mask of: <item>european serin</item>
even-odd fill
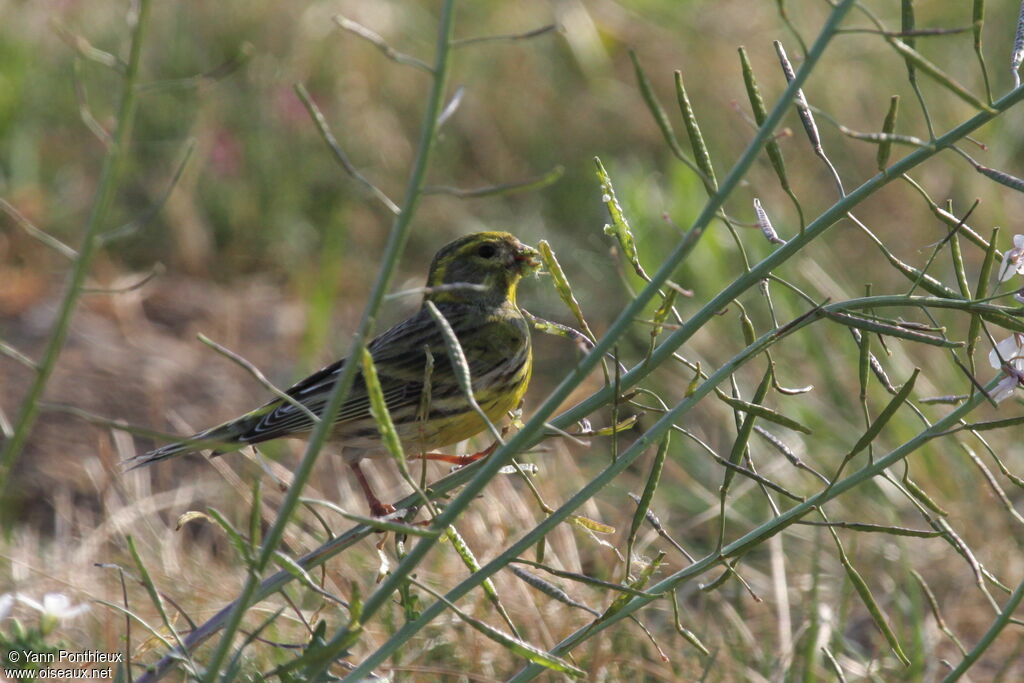
[[[487,425],[473,409],[457,379],[440,325],[431,315],[425,301],[433,302],[455,332],[467,360],[475,401],[493,423],[518,405],[526,390],[531,375],[532,357],[529,326],[516,304],[516,288],[523,275],[538,269],[537,252],[505,232],[481,232],[457,239],[439,250],[431,263],[423,305],[418,312],[368,343],[388,408],[405,451],[412,456],[469,463],[473,456],[459,458],[427,452],[462,441],[484,430]],[[129,459],[130,469],[205,448],[216,448],[215,454],[282,437],[307,437],[315,425],[308,415],[280,397],[247,414],[178,442]],[[370,406],[365,380],[359,371],[337,417],[328,442],[342,449],[343,458],[354,470],[373,514],[380,516],[394,509],[377,500],[359,466],[360,459],[386,455]],[[344,358],[295,384],[285,392],[319,417],[345,362]],[[428,361],[433,369],[426,373]]]

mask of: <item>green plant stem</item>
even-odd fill
[[[1024,580],[1017,587],[990,627],[975,646],[947,676],[943,679],[943,683],[951,683],[960,679],[981,655],[985,653],[1004,628],[1008,625],[1015,611],[1024,598]]]
[[[953,145],[992,119],[1024,99],[1024,85],[1010,92],[994,104],[995,113],[980,112],[933,142],[916,150],[866,181],[823,213],[808,225],[805,231],[795,236],[723,290],[682,326],[669,335],[650,355],[646,362],[633,368],[621,377],[621,391],[628,391],[668,358],[714,315],[831,227],[862,201],[892,180]],[[604,387],[552,420],[555,426],[564,428],[612,401],[612,389]],[[659,271],[653,279],[658,282]]]
[[[671,255],[662,265],[649,283],[627,306],[610,328],[608,332],[559,385],[520,432],[489,456],[464,489],[433,522],[433,528],[444,529],[466,508],[503,466],[526,447],[542,430],[546,420],[614,345],[698,242],[712,219],[744,175],[777,126],[802,85],[817,63],[838,27],[841,20],[854,4],[854,0],[844,0],[832,12],[801,68],[717,192],[711,197],[698,218]],[[367,599],[362,610],[364,623],[383,606],[434,545],[437,539],[422,538]],[[324,647],[300,662],[309,666],[312,673],[322,672],[333,658],[340,655],[348,635],[347,628],[337,631]],[[358,680],[353,671],[348,678]]]
[[[883,184],[929,159],[1023,99],[1023,87],[1008,94],[994,104],[997,114],[980,113],[938,139],[934,145],[927,145],[900,161],[885,174],[878,174],[839,202],[825,215],[809,224],[805,233],[790,241],[800,241],[800,247],[786,252],[785,258],[779,258],[782,247],[741,277],[746,281],[743,286],[731,287],[712,300],[693,317],[700,322],[692,327],[680,327],[660,345],[651,356],[664,361],[706,321],[736,296],[757,283],[800,248],[818,236]],[[374,529],[364,526],[357,526],[303,557],[300,563],[307,570],[320,565],[372,533]],[[607,389],[602,389],[552,420],[552,424],[563,429],[611,401],[612,393]],[[432,484],[426,492],[432,498],[436,498],[457,488],[476,475],[487,461],[482,461],[455,472]],[[222,627],[234,604],[230,604],[186,637],[185,644],[192,651]],[[265,580],[256,591],[254,601],[265,599],[295,578],[283,570]],[[393,645],[390,640],[382,647],[390,650],[378,658],[379,650],[369,656],[380,662],[427,622],[418,620],[403,627],[392,639],[400,641]],[[968,302],[951,299],[897,295],[901,305],[927,305],[964,307]],[[161,659],[138,683],[152,683],[176,665],[180,653],[173,651]],[[639,383],[655,366],[645,362],[623,375],[621,383],[623,391]],[[893,297],[868,297],[857,300],[865,307],[881,307]],[[419,501],[418,495],[412,494],[397,503],[397,507],[406,507]],[[526,448],[533,446],[540,438],[536,437],[528,442]],[[488,576],[489,563],[483,569],[480,577]],[[826,309],[839,310],[838,304],[830,304]],[[448,599],[458,598],[449,593]],[[466,590],[475,587],[475,581]],[[433,606],[423,613],[425,617]]]
[[[685,399],[667,413],[615,460],[560,507],[494,559],[450,590],[445,596],[447,600],[457,600],[481,582],[503,568],[547,534],[631,464],[647,449],[655,445],[677,418],[695,405],[718,385],[732,375],[743,363],[759,354],[769,345],[781,337],[780,330],[775,330],[759,338],[712,374]],[[423,611],[418,619],[407,623],[378,650],[370,655],[347,676],[354,681],[366,676],[402,644],[439,614],[445,607],[441,601],[437,601]],[[791,332],[809,323],[812,317],[805,317],[785,331]]]
[[[331,558],[373,533],[374,529],[365,525],[357,525],[304,556],[298,561],[299,565],[308,571],[324,563]],[[224,626],[237,604],[237,600],[223,608],[204,623],[188,634],[184,640],[185,650],[192,652]],[[270,597],[295,578],[294,574],[282,569],[265,580],[252,592],[251,604],[254,604]],[[184,654],[180,649],[175,648],[165,655],[142,676],[136,679],[136,683],[153,683],[161,678],[180,662]],[[408,499],[407,504],[420,501],[418,494],[414,494],[415,501]]]
[[[394,220],[378,274],[348,355],[352,362],[346,362],[326,404],[321,422],[314,428],[305,452],[273,525],[267,533],[258,558],[228,616],[221,639],[209,662],[206,680],[214,680],[228,652],[246,610],[252,603],[254,595],[260,584],[260,574],[269,564],[296,507],[322,448],[333,426],[334,420],[346,398],[359,366],[358,360],[375,326],[377,313],[384,298],[396,265],[407,241],[415,209],[422,196],[425,178],[437,130],[447,79],[454,12],[454,0],[446,0],[442,8],[439,23],[433,81],[424,115],[415,163],[409,178],[401,211]]]
[[[150,0],[141,0],[132,34],[129,58],[123,77],[117,120],[117,128],[102,167],[94,204],[87,223],[84,236],[71,272],[66,292],[59,308],[54,326],[36,371],[35,377],[21,406],[12,435],[0,451],[0,515],[4,515],[11,470],[22,450],[39,412],[39,403],[54,369],[67,337],[72,317],[84,288],[84,284],[123,171],[125,152],[131,137],[137,106],[137,82],[142,47],[149,14]]]
[[[822,309],[833,312],[892,306],[931,306],[953,308],[968,311],[978,304],[936,297],[895,295],[867,297],[829,304]],[[317,567],[372,533],[373,529],[359,524],[297,561],[306,571]],[[446,596],[449,600],[457,599],[476,586],[476,577],[493,575],[507,564],[506,559],[515,557],[554,527],[554,523],[535,529],[477,574],[467,580],[464,591],[461,584]],[[234,605],[226,607],[188,635],[185,640],[185,650],[192,651],[222,627]],[[253,603],[272,596],[295,577],[291,573],[280,571],[263,582],[254,593]],[[433,484],[427,493],[431,497],[436,497],[457,487],[472,474],[473,468],[458,471]],[[163,675],[175,664],[181,653],[177,651],[161,659],[153,669],[140,679],[138,683],[150,683]],[[435,603],[438,612],[425,611],[420,619],[407,625],[392,638],[403,640],[427,623],[443,609],[442,603]],[[756,345],[743,352],[731,362],[726,371],[715,376],[723,379],[743,362],[757,355],[761,346],[758,341]],[[565,505],[570,511],[583,504],[590,493],[589,489],[580,493]],[[396,504],[403,507],[418,501],[417,493]],[[700,387],[702,397],[714,382]],[[629,465],[632,458],[628,457],[615,472]],[[376,663],[364,662],[371,667]]]
[[[634,368],[621,377],[621,390],[625,391],[639,383],[661,362],[667,359],[707,321],[732,300],[753,286],[811,241],[818,237],[862,201],[888,182],[931,158],[1024,99],[1024,88],[1016,88],[993,105],[995,113],[981,112],[928,145],[923,146],[870,179],[806,227],[806,231],[778,249],[709,302],[688,323],[671,334],[654,352],[650,360]],[[307,568],[317,566],[373,532],[367,526],[354,528],[303,558],[302,565]],[[605,387],[552,420],[553,425],[564,428],[610,402],[612,391]],[[487,460],[457,471],[432,485],[427,493],[434,498],[453,490],[473,478],[501,452],[502,448]],[[369,656],[377,662],[384,661],[428,620],[408,623],[379,650]],[[186,637],[186,645],[193,649],[222,626],[230,605]],[[766,125],[775,126],[805,77],[805,65],[800,70],[767,120]],[[265,580],[256,593],[257,599],[265,599],[294,578],[284,572],[279,572]],[[519,438],[525,429],[515,436],[504,449],[520,451],[533,445],[540,439],[538,428],[528,437]],[[151,681],[167,672],[177,662],[173,652],[161,660],[152,672],[139,681]],[[745,171],[768,133],[756,136],[738,164],[746,161]],[[675,264],[661,267],[645,290],[654,290],[675,269]],[[465,590],[474,587],[489,575],[490,563],[466,581],[473,581]],[[549,400],[537,413],[544,416],[555,409]],[[397,504],[402,507],[412,504],[419,499],[413,494]],[[728,191],[732,190],[739,178],[730,173]],[[612,329],[625,328],[624,313]],[[577,383],[586,373],[577,371],[573,373]],[[598,358],[609,343],[599,351],[591,351],[591,356]],[[719,207],[726,196],[720,192]],[[555,405],[565,398],[560,393]],[[946,304],[957,300],[939,299]],[[870,305],[880,306],[882,302],[874,301]],[[433,609],[433,605],[424,612],[424,616]],[[924,301],[927,297],[910,297]]]
[[[968,414],[986,400],[983,394],[975,392],[968,400],[913,438],[891,452],[812,497],[753,529],[738,539],[724,546],[719,552],[711,554],[677,572],[648,588],[646,592],[659,596],[673,590],[685,581],[701,574],[729,558],[738,558],[756,546],[843,493],[880,474],[886,469],[899,462],[932,439],[941,436],[946,430],[954,427]],[[549,651],[556,656],[565,653],[578,644],[653,601],[656,597],[633,596],[619,611],[605,619],[591,624],[578,630]],[[511,681],[525,681],[533,678],[540,672],[532,664],[519,672]],[[658,425],[668,420],[667,430],[677,416],[678,408],[688,400],[660,419]],[[990,392],[998,383],[998,376],[985,388]]]
[[[873,177],[838,202],[807,226],[806,230],[786,243],[723,290],[655,349],[646,362],[632,369],[621,377],[620,391],[626,391],[637,384],[662,362],[668,358],[709,320],[732,301],[762,280],[772,271],[837,222],[858,204],[890,181],[945,149],[1024,98],[1024,86],[1006,95],[994,105],[996,113],[981,112],[928,145],[915,151]],[[581,376],[580,367],[587,363],[588,355],[539,410],[536,416],[502,448],[485,461],[476,477],[483,476],[484,468],[491,467],[495,469],[505,464],[500,458],[505,450],[514,452],[532,446],[536,441],[524,435],[536,419],[547,417],[545,411],[553,398],[558,402],[565,399],[560,390],[568,381]],[[354,680],[385,659],[427,622],[426,615],[435,616],[434,605],[423,611],[423,617],[405,626],[376,652],[372,653],[362,665],[349,674]],[[610,402],[614,391],[609,387],[605,387],[551,421],[557,427],[564,428]],[[637,296],[640,300],[648,290],[657,288],[678,263],[672,262],[678,252],[652,278],[652,282]],[[624,317],[620,317],[605,336],[592,351],[590,355],[603,353],[610,344],[607,339],[618,332]],[[568,503],[542,522],[545,530],[570,513]],[[488,576],[489,564],[467,580],[467,591]],[[723,184],[719,194],[730,191],[738,180],[734,170]],[[793,83],[799,85],[802,81],[801,75],[815,53],[813,47],[809,57],[786,93],[792,95]],[[694,225],[695,230],[702,219],[708,222],[714,213],[706,210]],[[767,120],[766,125],[775,125],[778,105]],[[652,440],[648,438],[655,425],[639,441],[649,444]],[[633,316],[635,312],[631,304],[622,315]],[[633,458],[620,456],[624,468]],[[448,512],[461,500],[457,497],[444,513]],[[446,596],[452,600],[454,589]],[[591,364],[582,371],[584,376]],[[684,240],[685,245],[693,229]],[[424,544],[422,540],[413,550]],[[878,306],[882,303],[876,301],[872,305]],[[578,500],[577,505],[582,504],[583,498]],[[575,495],[570,502],[579,499]],[[746,153],[738,165],[746,158]]]

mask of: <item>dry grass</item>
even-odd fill
[[[149,79],[181,78],[230,60],[247,41],[252,58],[224,80],[144,95],[127,180],[111,223],[135,219],[163,194],[186,135],[196,139],[196,152],[158,219],[101,253],[89,274],[93,286],[121,287],[137,281],[159,260],[168,271],[132,293],[85,296],[45,398],[135,425],[183,435],[261,403],[266,393],[241,370],[194,340],[199,331],[250,359],[281,386],[345,351],[387,235],[385,215],[336,167],[290,87],[304,82],[356,164],[396,198],[411,160],[425,86],[421,73],[386,62],[374,47],[339,32],[329,18],[340,10],[418,57],[430,54],[434,11],[415,4],[341,2],[303,7],[275,3],[158,5],[143,67]],[[430,253],[450,236],[486,226],[510,227],[525,240],[549,239],[599,337],[641,284],[600,230],[606,219],[590,158],[601,153],[636,232],[641,259],[652,272],[679,238],[663,212],[685,227],[706,200],[698,179],[670,156],[637,90],[626,49],[634,46],[663,103],[674,102],[670,71],[681,68],[720,174],[753,137],[734,47],[746,44],[769,103],[785,87],[769,40],[779,38],[798,54],[772,3],[601,2],[583,4],[466,3],[457,16],[460,37],[561,23],[558,35],[459,50],[452,84],[467,86],[466,100],[441,134],[430,184],[476,187],[530,177],[563,163],[566,177],[542,192],[470,201],[436,195],[423,204],[394,290],[418,286]],[[1012,589],[1023,574],[1019,482],[1000,472],[977,438],[962,435],[933,441],[907,459],[910,475],[947,514],[940,515],[890,481],[874,478],[828,505],[829,519],[922,529],[944,522],[959,540],[838,531],[847,551],[914,664],[900,667],[848,579],[823,528],[796,524],[745,556],[738,568],[750,591],[734,579],[709,592],[688,581],[678,591],[684,622],[715,655],[707,660],[676,632],[670,603],[662,599],[638,614],[657,646],[632,622],[619,623],[573,652],[594,680],[696,680],[708,666],[708,680],[814,680],[833,675],[819,648],[834,652],[848,680],[939,679],[962,655],[941,629],[911,571],[931,586],[947,624],[970,649],[995,616],[965,553]],[[246,453],[205,462],[195,457],[124,475],[117,463],[154,444],[59,412],[44,411],[11,477],[13,519],[0,543],[0,589],[35,596],[57,590],[94,603],[91,613],[63,625],[58,635],[73,650],[129,651],[135,663],[152,663],[167,649],[137,622],[127,643],[117,565],[138,576],[126,542],[130,534],[179,631],[207,620],[240,592],[246,570],[222,528],[200,518],[174,529],[183,513],[214,508],[248,534],[254,480],[262,481],[261,527],[270,524],[302,450],[295,442],[269,446],[262,464]],[[53,29],[52,21],[119,55],[125,32],[120,9],[45,2],[19,5],[0,33],[0,69],[19,98],[0,99],[0,194],[37,225],[75,246],[94,188],[100,145],[82,126],[68,77],[74,54]],[[809,437],[762,422],[805,462],[829,476],[865,427],[855,342],[837,325],[804,329],[773,351],[782,385],[815,385],[810,395],[769,397],[770,406],[814,429]],[[809,99],[855,130],[878,131],[892,91],[903,95],[899,132],[925,133],[900,60],[880,41],[853,34],[839,38],[806,88]],[[36,359],[52,326],[68,263],[8,222],[0,229],[0,339]],[[577,512],[616,529],[603,535],[564,523],[546,538],[545,564],[609,581],[622,582],[626,534],[654,454],[644,456]],[[677,433],[653,507],[671,536],[699,558],[715,550],[722,469],[694,442]],[[385,668],[405,680],[501,680],[524,664],[448,611],[406,644]],[[907,289],[861,232],[845,223],[795,257],[779,273],[823,301]],[[284,609],[244,661],[245,674],[263,673],[291,658],[320,618],[331,632],[347,623],[348,612],[295,583],[250,611],[243,630]],[[545,518],[530,489],[516,476],[502,475],[460,516],[457,528],[482,564]],[[951,154],[913,172],[937,203],[952,197],[958,215],[981,196],[969,223],[986,237],[995,224],[1015,233],[1020,195],[987,180]],[[856,210],[895,254],[918,267],[947,230],[912,189],[894,182]],[[503,604],[524,639],[548,650],[594,617],[544,596],[504,569],[493,578]],[[586,447],[553,439],[526,459],[541,467],[533,480],[546,503],[556,508],[611,461],[611,438],[594,438]],[[685,318],[743,271],[743,261],[729,233],[716,224],[674,278],[697,296],[676,302]],[[347,601],[371,593],[383,564],[396,565],[398,548],[392,535],[365,539],[312,574],[324,590]],[[965,392],[965,381],[944,350],[891,341],[872,347],[896,385],[924,367],[913,398]],[[831,205],[836,192],[807,147],[795,113],[780,141],[794,184],[809,217]],[[796,216],[767,163],[756,164],[727,207],[738,219],[752,221],[751,198],[760,197],[784,239],[797,234]],[[687,359],[713,370],[745,345],[732,305],[680,350]],[[709,399],[679,422],[724,457],[736,438],[735,412]],[[295,558],[352,525],[331,512],[302,510],[287,531],[282,549]],[[1012,624],[971,670],[977,681],[1024,677],[1019,626]],[[738,477],[725,512],[730,540],[774,514],[757,483]],[[336,456],[320,460],[306,494],[363,513],[361,496]],[[536,338],[539,367],[527,401],[527,416],[578,356],[570,342]],[[966,35],[918,40],[918,48],[979,93],[981,86]],[[749,451],[759,474],[803,496],[820,486],[755,435]],[[873,173],[875,146],[853,142],[819,119],[825,141],[849,185]],[[969,150],[985,163],[1022,176],[1012,114],[977,133],[989,150]],[[447,542],[430,551],[415,577],[442,592],[470,573]],[[385,643],[408,617],[394,600],[372,620],[347,659],[356,663]],[[0,354],[0,412],[17,415],[31,372]],[[111,73],[84,62],[90,108],[102,126],[112,124]],[[546,279],[525,284],[520,302],[544,317],[571,322]],[[930,83],[924,88],[939,132],[971,115],[970,108]],[[984,434],[1012,476],[1024,473],[1024,452],[1017,427]],[[689,563],[646,525],[636,545],[640,565],[665,549],[660,579]],[[924,422],[904,408],[873,445],[875,458],[915,436]],[[682,364],[666,365],[646,384],[672,403],[681,399],[694,374]],[[165,638],[169,635],[142,584],[128,580],[128,607]],[[1009,46],[1013,7],[988,9],[989,54]],[[921,26],[964,26],[970,11],[950,5],[918,8]],[[797,27],[809,38],[829,9],[824,3],[788,2]],[[474,590],[458,607],[497,627],[509,630],[481,590]],[[577,600],[603,611],[612,593],[547,576]],[[389,462],[367,467],[386,500],[407,493]],[[631,365],[648,349],[650,327],[639,323],[619,343]],[[764,299],[753,289],[739,299],[761,333],[772,324]],[[804,302],[773,288],[777,317],[783,322],[805,312]],[[967,333],[963,314],[940,310],[936,320],[958,339]],[[738,229],[754,262],[770,252],[754,229]],[[955,288],[954,262],[944,250],[930,272]],[[417,303],[408,297],[388,302],[381,325],[399,319]],[[891,398],[872,378],[867,404],[875,417]],[[746,399],[764,371],[742,368],[735,381]],[[984,253],[964,242],[964,260],[972,285]],[[971,420],[1010,418],[1020,403],[973,413]],[[565,403],[569,407],[603,385],[596,372]],[[976,450],[1005,499],[963,449]],[[980,379],[987,381],[987,344],[977,354]],[[949,408],[917,404],[932,422]],[[898,12],[878,2],[887,23],[898,26]],[[597,427],[611,421],[607,408],[592,418]],[[619,436],[619,453],[637,437],[631,432]],[[644,431],[658,416],[648,412],[637,424]],[[421,609],[434,598],[414,587]],[[985,585],[1000,605],[1006,592]],[[445,472],[430,464],[428,481]]]

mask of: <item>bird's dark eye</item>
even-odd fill
[[[494,245],[490,244],[485,244],[480,246],[477,253],[481,257],[487,259],[494,258],[497,254],[497,249]]]

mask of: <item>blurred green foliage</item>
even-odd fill
[[[411,156],[426,78],[415,69],[394,64],[367,42],[338,28],[331,18],[339,12],[368,26],[400,51],[428,56],[432,7],[401,3],[169,3],[155,7],[154,38],[145,53],[144,78],[152,84],[143,97],[128,177],[119,206],[122,221],[141,215],[162,193],[187,137],[198,140],[198,151],[164,212],[141,232],[115,243],[109,255],[129,268],[144,268],[157,259],[175,268],[222,280],[250,272],[270,273],[310,297],[340,289],[357,302],[374,268],[371,257],[385,236],[386,216],[336,165],[291,88],[305,82],[353,162],[392,196],[401,189]],[[456,51],[452,85],[467,88],[461,107],[444,129],[430,183],[472,188],[527,178],[563,163],[568,173],[558,184],[540,192],[466,201],[436,195],[424,204],[409,253],[429,253],[450,236],[484,226],[509,228],[529,241],[548,237],[556,248],[572,245],[580,284],[611,311],[622,295],[614,280],[602,276],[608,244],[599,230],[605,221],[589,159],[596,154],[607,159],[650,263],[679,233],[661,218],[664,212],[683,228],[704,199],[695,177],[671,158],[637,92],[626,51],[635,48],[681,137],[684,133],[675,106],[670,72],[681,68],[720,174],[751,135],[734,47],[746,42],[767,97],[784,83],[765,33],[787,40],[772,3],[698,2],[566,3],[469,3],[458,14],[459,37],[520,32],[556,22],[560,30],[528,40],[475,44]],[[47,230],[74,244],[89,206],[102,146],[77,117],[83,102],[102,126],[111,122],[116,75],[108,68],[78,56],[73,43],[82,39],[116,56],[124,52],[126,4],[11,3],[0,41],[0,191]],[[878,39],[843,37],[807,90],[810,101],[858,130],[878,130],[892,91],[912,102],[900,59]],[[828,203],[835,192],[814,163],[802,163],[809,151],[793,116],[796,135],[781,138],[800,199],[813,209]],[[795,220],[765,165],[753,177],[749,194],[761,197],[783,235]],[[869,173],[874,146],[849,141],[822,122],[827,148],[841,154],[846,167]],[[924,207],[898,203],[890,192],[870,209],[904,229],[925,219]],[[960,26],[969,21],[968,10],[950,4],[919,9],[919,25]],[[825,10],[818,2],[788,7],[798,29],[815,26]],[[703,261],[681,278],[686,286],[718,279],[718,265]],[[971,40],[967,35],[918,39],[919,49],[940,59],[943,45]],[[942,189],[963,202],[991,185],[972,179]],[[727,270],[736,268],[732,247],[718,228],[708,242],[720,242]],[[945,65],[966,83],[978,82],[973,63]],[[938,128],[965,113],[955,101],[936,115]],[[998,26],[1013,8],[991,6],[988,26]],[[1006,217],[998,200],[981,205],[995,223]],[[754,215],[739,198],[730,209],[741,221]],[[905,105],[901,128],[916,125],[917,110]],[[213,79],[186,80],[232,63]],[[1013,159],[1020,148],[997,150],[1003,159]],[[896,9],[878,3],[891,20]],[[937,94],[926,80],[926,97]]]
[[[378,32],[393,48],[425,59],[432,53],[435,4],[409,1],[280,3],[235,1],[156,3],[143,71],[145,90],[113,227],[144,215],[163,194],[189,138],[198,143],[184,176],[156,219],[107,247],[96,271],[143,271],[162,261],[172,276],[185,274],[229,288],[257,277],[271,280],[306,307],[300,366],[348,346],[341,330],[361,309],[391,217],[337,165],[292,88],[304,83],[353,163],[396,201],[411,162],[427,81],[419,70],[388,61],[376,47],[338,27],[331,18],[338,12]],[[638,91],[627,50],[634,48],[681,141],[686,135],[675,104],[672,71],[680,69],[720,178],[754,133],[735,48],[745,45],[768,103],[786,86],[770,40],[782,40],[798,68],[801,51],[771,2],[639,0],[634,2],[558,0],[550,3],[463,2],[455,23],[458,38],[521,32],[554,23],[559,30],[530,39],[469,45],[456,50],[451,85],[466,87],[461,106],[443,128],[428,184],[472,188],[531,178],[563,164],[565,177],[541,191],[469,200],[433,194],[421,204],[397,289],[419,286],[430,254],[454,235],[481,229],[508,229],[530,243],[546,238],[556,250],[593,329],[599,336],[640,280],[614,257],[591,158],[602,157],[635,233],[641,261],[653,271],[706,200],[700,179],[672,157]],[[81,120],[82,109],[108,130],[116,107],[117,74],[76,51],[82,40],[113,55],[125,55],[127,3],[0,2],[0,194],[41,227],[74,246],[90,208],[104,145]],[[858,394],[857,347],[845,330],[825,332],[803,330],[775,351],[782,385],[815,384],[816,392],[798,397],[773,396],[772,407],[814,428],[814,455],[831,465],[865,427]],[[879,131],[893,94],[902,96],[897,132],[925,137],[924,124],[901,59],[876,35],[853,33],[839,37],[805,88],[810,103],[857,131]],[[907,290],[907,282],[884,265],[874,246],[846,222],[787,264],[783,274],[819,299],[858,296],[869,280],[875,293]],[[939,204],[950,198],[958,215],[980,197],[970,222],[985,237],[996,224],[1017,233],[1022,197],[984,178],[951,153],[913,174]],[[908,186],[893,182],[856,211],[903,258],[919,267],[946,230]],[[764,158],[726,205],[754,262],[772,250],[753,226],[752,198],[759,197],[783,239],[798,230],[797,215]],[[722,468],[679,437],[666,464],[666,478],[679,493],[657,503],[686,521],[706,514]],[[704,302],[744,269],[739,249],[718,222],[673,279]],[[778,138],[795,190],[809,217],[830,205],[837,193],[791,112]],[[935,494],[956,499],[965,487],[985,484],[952,441],[914,460],[915,478]],[[918,365],[933,368],[919,383],[921,393],[945,393],[962,378],[940,350],[899,347],[892,358],[873,346],[897,385]],[[0,233],[0,267],[42,274],[53,294],[65,263],[5,222]],[[968,33],[917,39],[917,49],[976,92],[984,92]],[[968,150],[984,164],[1023,176],[1019,117],[1010,114],[978,133],[986,148]],[[823,142],[849,188],[875,172],[875,146],[849,139],[819,116]],[[728,359],[743,338],[736,310],[729,310],[696,338],[684,354],[711,364]],[[1010,85],[1002,60],[1016,19],[1012,3],[989,3],[985,32],[996,93]],[[880,523],[902,523],[908,504],[880,481],[864,487],[843,512],[870,511]],[[736,432],[731,413],[712,403],[685,420],[721,452]],[[938,132],[969,116],[970,108],[919,76]],[[921,27],[969,26],[970,3],[917,3]],[[520,301],[535,313],[562,321],[570,318],[544,280],[526,285]],[[797,31],[809,40],[828,8],[827,2],[784,2]],[[858,566],[889,569],[894,545],[909,558],[914,547],[890,539],[876,546],[864,542]],[[737,496],[728,513],[745,521],[770,514],[762,497]],[[664,368],[656,383],[678,397],[693,375],[681,365]],[[903,414],[890,424],[883,443],[898,444],[918,431],[922,423]],[[964,531],[979,548],[1008,535],[1004,520]],[[717,529],[697,523],[680,531],[693,548],[711,547]],[[541,342],[541,367],[564,368],[568,344]],[[621,350],[624,356],[643,357],[650,329],[638,324]],[[893,619],[921,624],[922,608],[909,590]],[[759,333],[771,320],[756,291],[743,298]],[[807,310],[795,297],[779,296],[774,313],[783,322]],[[891,28],[899,27],[899,4],[866,2]],[[954,283],[951,260],[944,251],[930,273]],[[984,254],[965,245],[967,265],[975,273]],[[869,395],[874,407],[888,400],[872,377]],[[618,630],[616,652],[627,652],[637,642]],[[754,386],[763,368],[740,372],[744,386]],[[851,609],[849,594],[836,590],[837,611]],[[950,510],[966,516],[974,501],[961,498]],[[766,564],[766,548],[746,559],[752,565]],[[448,647],[432,652],[439,662],[451,661]],[[870,27],[856,11],[848,25]],[[676,301],[684,316],[695,302]],[[393,317],[412,299],[393,303]],[[552,380],[538,371],[538,388]]]

